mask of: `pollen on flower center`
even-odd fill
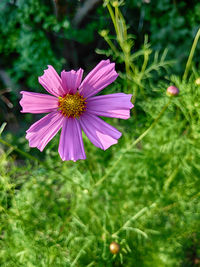
[[[79,117],[86,109],[86,99],[77,92],[76,94],[67,94],[63,97],[59,97],[58,110],[60,110],[63,115],[69,117],[74,117],[72,118]]]

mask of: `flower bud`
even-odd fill
[[[173,86],[169,86],[167,89],[166,95],[167,94],[169,96],[177,96],[179,93],[179,89],[177,87]]]
[[[110,30],[103,29],[105,30],[101,30],[99,33],[102,37],[106,37],[108,35],[109,31]]]
[[[113,254],[117,254],[118,253],[120,249],[120,245],[118,243],[114,242],[112,242],[109,247],[110,248],[110,252]]]
[[[112,2],[113,7],[118,7],[119,5],[118,1],[113,1],[115,2]]]

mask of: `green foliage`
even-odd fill
[[[65,16],[60,19],[55,14],[55,10],[54,1],[46,0],[41,1],[37,0],[22,0],[12,1],[2,0],[0,3],[0,45],[1,67],[5,68],[16,83],[21,83],[30,89],[38,90],[39,86],[36,78],[41,75],[43,71],[49,64],[54,66],[60,72],[62,65],[77,67],[78,52],[74,44],[75,42],[85,44],[91,43],[94,39],[94,33],[97,27],[101,27],[101,23],[106,23],[101,18],[101,13],[100,11],[98,19],[89,21],[89,23],[85,23],[84,27],[78,28],[73,25],[72,21],[75,10],[74,10],[78,3],[74,4],[72,12],[67,8]],[[73,48],[73,53],[70,52]]]
[[[145,121],[132,119],[120,128],[124,134],[118,145],[105,152],[97,152],[97,148],[91,145],[87,139],[84,140],[88,159],[84,162],[72,163],[68,162],[62,163],[57,153],[57,140],[53,141],[50,147],[46,149],[45,160],[50,169],[35,165],[34,167],[27,161],[23,168],[19,164],[15,165],[8,153],[1,156],[1,210],[2,216],[0,250],[1,266],[10,266],[14,263],[18,266],[143,266],[179,266],[187,260],[191,266],[194,259],[188,256],[190,249],[187,242],[188,238],[199,234],[199,200],[200,150],[199,141],[200,137],[199,114],[198,106],[200,93],[192,78],[190,82],[183,83],[176,77],[172,77],[174,84],[180,88],[181,93],[179,97],[174,99],[157,126],[135,147],[123,152],[133,142],[133,138],[138,136],[158,114],[168,99],[163,88],[163,83],[158,85],[157,91],[160,96],[155,99],[150,98],[140,103],[146,115]],[[119,255],[113,256],[109,251],[109,244],[114,240],[121,244],[121,250]],[[191,245],[198,255],[199,244],[192,241]],[[120,156],[121,159],[109,175],[108,173]],[[99,185],[98,181],[106,175],[106,179]],[[115,125],[120,124],[116,120]]]
[[[156,74],[159,75],[164,70],[166,71],[173,62],[166,60],[167,50],[166,48],[160,56],[158,51],[156,52],[153,57],[152,52],[147,36],[145,37],[144,44],[140,50],[135,51],[134,46],[134,36],[128,33],[128,28],[125,20],[121,12],[119,7],[123,4],[123,1],[120,2],[116,1],[104,1],[105,8],[107,7],[112,20],[116,36],[116,38],[114,38],[108,34],[110,30],[106,29],[100,31],[100,34],[110,47],[109,51],[97,49],[96,52],[100,54],[103,54],[111,56],[120,63],[124,63],[125,67],[126,73],[120,75],[125,81],[128,92],[133,94],[135,103],[138,92],[140,96],[144,97],[146,93],[144,89],[144,84],[152,80],[152,76]]]
[[[168,57],[170,59],[179,59],[173,69],[174,73],[182,73],[185,66],[185,62],[194,37],[198,29],[200,20],[200,5],[198,0],[188,1],[165,0],[159,1],[160,0],[142,1],[138,0],[134,1],[130,0],[126,0],[126,5],[124,5],[124,11],[127,17],[128,23],[134,30],[140,40],[141,40],[141,35],[148,32],[150,35],[150,40],[153,48],[162,51],[166,46],[169,52]],[[195,57],[196,65],[199,61],[198,57]],[[200,50],[198,46],[198,53]]]
[[[0,16],[1,34],[1,38],[4,42],[1,42],[0,51],[1,53],[5,53],[7,57],[4,56],[6,62],[8,56],[13,57],[11,62],[12,66],[10,73],[11,77],[17,81],[27,75],[29,77],[27,80],[27,86],[34,88],[38,77],[41,73],[41,69],[45,68],[47,64],[55,64],[58,68],[58,63],[56,63],[56,59],[51,47],[50,41],[46,37],[46,30],[56,25],[56,19],[54,15],[49,15],[50,10],[44,5],[40,5],[39,1],[21,1],[16,1],[16,5],[12,4],[7,1],[1,1],[0,6],[0,12],[6,16]],[[48,15],[48,21],[44,22],[44,18]],[[33,78],[33,73],[35,77]]]

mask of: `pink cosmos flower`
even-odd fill
[[[117,143],[117,140],[122,136],[119,131],[102,120],[98,116],[112,117],[116,118],[127,119],[130,117],[130,109],[134,106],[131,102],[131,94],[118,93],[98,96],[94,96],[116,79],[118,75],[115,70],[115,64],[107,60],[102,60],[85,78],[81,83],[83,72],[81,68],[77,71],[74,70],[67,72],[63,70],[60,77],[52,66],[48,66],[43,75],[39,78],[39,82],[51,95],[29,92],[25,91],[21,91],[22,97],[20,103],[22,107],[22,113],[49,113],[30,127],[27,131],[26,137],[29,141],[30,147],[37,147],[41,152],[48,143],[56,134],[62,128],[58,152],[63,161],[71,160],[75,161],[79,159],[86,159],[82,136],[82,130],[94,145],[104,150]]]

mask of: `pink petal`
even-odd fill
[[[44,74],[38,78],[39,83],[51,94],[58,97],[61,96],[62,96],[66,93],[65,92],[62,86],[62,81],[61,79],[55,70],[51,65],[48,65],[48,69],[44,70]]]
[[[87,99],[87,108],[88,112],[99,116],[112,117],[124,119],[128,119],[130,116],[130,110],[133,106],[132,102],[131,104],[131,99],[132,95],[131,94],[117,93],[116,94],[112,94],[108,95],[91,97]]]
[[[50,95],[37,93],[22,91],[21,90],[22,98],[20,104],[22,107],[22,113],[45,113],[49,112],[56,111],[58,107],[58,99],[55,97]]]
[[[82,133],[78,120],[73,118],[67,118],[69,119],[65,119],[62,130],[60,139],[59,148],[59,152],[60,156],[63,161],[71,160],[75,161],[79,159],[86,159],[86,157],[83,144]]]
[[[67,71],[62,71],[61,74],[62,84],[64,89],[66,93],[70,93],[75,94],[81,82],[83,73],[83,69],[80,68],[78,71],[74,71],[74,70],[66,72]]]
[[[115,70],[115,63],[110,63],[110,61],[108,60],[102,60],[86,77],[81,84],[79,88],[79,92],[85,97],[87,97],[87,98],[96,94],[114,81],[118,76],[118,75]]]
[[[29,141],[29,146],[32,147],[36,147],[41,151],[43,150],[48,143],[57,133],[62,126],[63,124],[63,120],[66,118],[60,113],[56,111],[57,112],[52,112],[41,119],[35,123],[26,131],[27,133],[26,137]]]
[[[121,133],[116,129],[99,118],[98,117],[88,113],[84,113],[80,118],[80,123],[83,130],[91,142],[96,146],[104,150],[108,148],[112,145],[117,143],[117,140],[121,137]]]

